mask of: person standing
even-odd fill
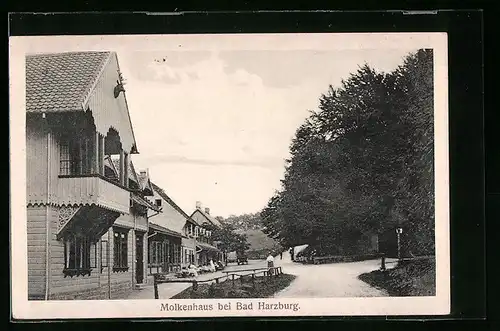
[[[281,261],[283,257],[283,253],[281,250],[280,255],[280,259]]]
[[[268,271],[269,275],[271,275],[273,274],[274,262],[274,257],[270,253],[266,260],[267,262]]]
[[[210,259],[210,270],[211,272],[215,272],[216,270],[215,265],[212,259]]]
[[[292,261],[294,261],[294,247],[291,247],[290,250],[290,256]]]

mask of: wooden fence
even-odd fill
[[[377,253],[375,254],[356,255],[350,256],[329,256],[313,257],[309,259],[306,259],[305,263],[320,264],[328,263],[351,262],[361,261],[365,260],[376,259],[380,258],[383,255]]]
[[[274,267],[270,268],[257,268],[241,270],[223,271],[225,275],[205,280],[188,279],[160,279],[161,274],[154,274],[154,293],[155,299],[159,299],[158,286],[159,284],[168,283],[190,283],[193,291],[197,291],[199,283],[207,283],[214,282],[217,284],[221,282],[221,280],[231,280],[233,286],[235,286],[235,282],[238,278],[243,283],[243,276],[251,276],[252,283],[254,283],[256,277],[264,277],[279,276],[283,274],[281,267]],[[250,273],[242,274],[239,273],[252,271]]]
[[[385,269],[386,271],[386,265],[389,264],[402,264],[416,261],[429,260],[436,258],[433,256],[427,256],[407,257],[388,262],[387,263],[386,258],[383,254],[381,257],[381,265],[380,270],[384,271]]]

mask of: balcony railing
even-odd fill
[[[130,192],[125,188],[98,174],[92,174],[90,175],[63,175],[59,176],[58,193],[60,203],[71,205],[94,204],[104,208],[128,214],[130,205]]]

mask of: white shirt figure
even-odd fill
[[[210,260],[210,268],[212,272],[215,272],[216,270],[213,260]]]
[[[270,254],[267,258],[267,262],[269,263],[270,262],[274,262],[274,257],[271,255]]]
[[[188,269],[188,270],[192,276],[197,277],[198,275],[197,268],[193,265],[191,264]]]

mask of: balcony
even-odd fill
[[[116,183],[112,182],[101,175],[97,174],[89,175],[59,175],[58,189],[59,203],[63,205],[96,205],[100,207],[125,214],[129,214],[130,202],[130,192],[125,188]]]

